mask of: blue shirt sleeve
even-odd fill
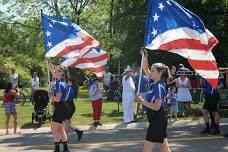
[[[160,84],[156,85],[155,89],[154,87],[154,92],[155,100],[158,99],[164,99],[166,95],[165,88],[165,86],[159,83]]]

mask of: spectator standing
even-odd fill
[[[168,102],[167,102],[170,106],[170,121],[172,121],[172,117],[174,114],[175,121],[179,120],[178,119],[177,114],[178,110],[177,99],[176,88],[177,87],[173,86],[169,88],[169,93],[167,94]]]
[[[129,123],[134,121],[134,114],[133,116],[134,110],[134,101],[135,87],[132,76],[132,72],[130,66],[127,66],[126,70],[125,68],[125,73],[123,77],[122,78],[123,91],[122,94],[122,101],[124,113],[124,123]]]
[[[34,98],[33,100],[34,97],[34,93],[39,89],[39,77],[38,77],[36,72],[33,73],[32,84],[32,99],[33,101],[31,102],[34,102]]]
[[[185,71],[180,70],[182,71],[179,72],[180,76],[177,80],[176,83],[176,87],[178,88],[177,92],[178,108],[178,112],[182,114],[183,115],[185,111],[185,107],[189,112],[191,110],[191,106],[192,98],[190,91],[191,86],[190,81],[186,75]]]
[[[93,118],[94,122],[93,124],[96,128],[99,124],[99,126],[103,126],[102,125],[100,122],[101,113],[102,109],[102,101],[103,103],[102,99],[103,93],[102,95],[102,90],[99,89],[98,85],[97,76],[95,75],[94,74],[91,78],[89,88],[89,94],[92,101],[93,114]]]
[[[6,119],[6,123],[5,121],[6,127],[6,135],[10,134],[9,133],[9,124],[10,116],[13,115],[14,121],[14,134],[20,133],[18,132],[17,131],[18,118],[17,116],[16,105],[14,101],[15,97],[19,96],[19,92],[17,92],[13,89],[12,84],[10,81],[9,84],[8,82],[6,88],[4,92],[4,104]]]
[[[110,87],[112,77],[112,73],[108,71],[110,70],[109,69],[107,66],[104,72],[104,80],[103,81],[104,89],[106,93],[106,95]]]
[[[173,86],[176,87],[176,77],[177,79],[176,71],[176,67],[175,66],[171,66],[170,71],[170,77],[168,78],[167,85],[168,89],[169,88]]]
[[[218,102],[220,98],[220,96],[218,90],[219,88],[220,90],[223,86],[223,85],[220,80],[219,83],[218,81],[219,85],[217,89],[213,89],[209,83],[205,80],[202,80],[202,84],[201,85],[203,89],[204,97],[205,95],[205,100],[202,111],[206,127],[205,129],[201,131],[201,133],[205,133],[220,134],[219,125],[219,119],[218,106]],[[209,123],[208,112],[211,113],[212,113],[212,119],[211,123],[213,127],[210,127]],[[214,122],[214,126],[213,124]]]
[[[16,69],[12,68],[11,71],[11,73],[9,75],[9,79],[12,84],[12,87],[15,89],[18,85],[18,74],[16,73]]]

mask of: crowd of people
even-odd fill
[[[149,68],[147,56],[147,51],[143,50],[144,58],[144,62],[142,75],[140,75],[140,68],[135,73],[128,65],[121,76],[122,92],[123,118],[125,124],[134,122],[134,108],[135,102],[142,105],[142,112],[145,113],[148,119],[149,125],[144,146],[144,152],[152,151],[155,143],[159,143],[159,146],[162,151],[170,152],[166,133],[167,127],[167,121],[165,109],[167,105],[169,108],[170,122],[174,116],[174,121],[178,121],[178,116],[182,117],[191,113],[191,105],[193,101],[192,96],[190,91],[191,87],[191,82],[188,77],[190,70],[180,63],[178,70],[175,66],[169,68],[165,65],[161,63],[155,63]],[[82,139],[83,132],[72,124],[71,120],[76,110],[74,100],[77,96],[77,92],[74,87],[73,81],[67,68],[59,66],[54,67],[48,58],[48,67],[52,75],[52,82],[50,86],[50,95],[53,105],[53,110],[51,127],[55,148],[54,152],[59,152],[61,142],[63,145],[64,152],[69,151],[67,146],[69,129],[73,131],[78,135],[78,141]],[[219,91],[218,90],[224,87],[223,83],[219,80],[219,85],[217,89],[212,88],[210,84],[205,80],[201,78],[200,85],[204,94],[205,100],[202,110],[203,117],[205,121],[205,129],[200,132],[206,134],[204,133],[220,134],[219,123],[218,102],[220,99]],[[95,127],[102,126],[100,121],[101,117],[103,99],[103,94],[107,94],[110,89],[111,81],[116,77],[109,71],[109,67],[105,69],[102,87],[98,84],[102,81],[97,78],[95,74],[90,75],[88,79],[88,92],[92,103],[93,119],[93,124]],[[15,102],[20,95],[20,91],[18,89],[18,75],[15,69],[12,69],[9,75],[9,81],[4,92],[4,103],[6,118],[6,134],[9,134],[9,124],[10,116],[12,115],[14,119],[14,134],[21,133],[17,131],[17,114]],[[35,71],[31,81],[32,97],[39,88],[39,78]],[[210,123],[208,115],[210,115],[211,123]]]

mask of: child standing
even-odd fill
[[[173,86],[169,88],[170,90],[167,96],[168,98],[168,104],[170,104],[170,121],[172,121],[172,117],[174,114],[175,121],[176,121],[178,120],[177,115],[178,108],[177,104],[177,100],[176,87]]]
[[[102,96],[103,96],[101,91],[98,87],[98,83],[96,75],[93,75],[91,79],[91,83],[89,87],[89,94],[92,101],[93,114],[93,118],[94,122],[93,124],[96,128],[98,125],[101,126],[103,125],[101,124],[100,121],[102,106]]]
[[[14,119],[14,134],[20,133],[18,132],[17,131],[17,122],[18,124],[17,117],[16,106],[14,101],[15,97],[18,97],[19,96],[19,92],[17,92],[14,90],[11,82],[9,82],[6,87],[5,91],[4,92],[4,103],[6,119],[5,125],[6,123],[6,135],[10,134],[9,133],[9,124],[10,116],[13,115]]]

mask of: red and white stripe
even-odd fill
[[[92,51],[87,52],[84,56],[77,58],[70,58],[61,63],[62,66],[71,67],[73,67],[81,69],[87,70],[95,74],[98,78],[102,78],[109,56],[107,52],[100,50],[100,52],[98,52],[94,49],[90,50]]]
[[[200,33],[195,30],[186,27],[182,28],[179,28],[170,30],[163,33],[157,36],[151,43],[146,46],[147,49],[156,50],[161,50],[169,52],[178,54],[188,59],[189,64],[193,67],[194,70],[204,78],[215,88],[217,87],[218,83],[219,72],[217,68],[217,64],[215,59],[211,51],[213,48],[218,42],[218,41],[214,35],[208,30],[207,29],[205,33]]]
[[[57,58],[64,57],[69,58],[82,56],[89,51],[94,48],[96,48],[100,46],[99,42],[96,40],[90,35],[85,31],[82,28],[81,31],[77,33],[77,37],[67,39],[63,41],[56,45],[47,52],[45,56],[48,57],[59,57]]]

